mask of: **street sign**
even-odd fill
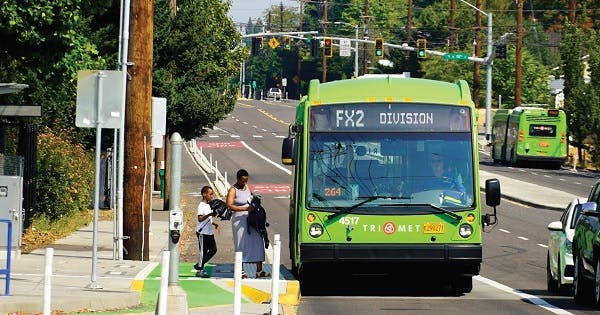
[[[107,70],[79,70],[77,77],[76,121],[75,126],[82,128],[95,128],[97,122],[101,122],[102,128],[113,129],[120,128],[123,117],[123,91],[125,84],[123,73],[121,71]],[[98,81],[101,74],[102,80],[102,87],[100,91]],[[100,105],[100,113],[98,113],[98,106]],[[99,99],[103,104],[98,104]]]
[[[279,42],[276,38],[272,37],[269,41],[268,43],[271,48],[274,49],[279,46]]]
[[[282,86],[286,87],[287,85],[287,78],[282,78]]]
[[[468,54],[463,52],[459,52],[455,53],[447,53],[443,55],[443,58],[446,60],[468,60]]]
[[[349,39],[340,39],[340,56],[345,57],[351,56],[351,40]]]

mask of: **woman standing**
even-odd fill
[[[265,256],[264,242],[260,234],[256,229],[247,226],[247,222],[248,212],[254,210],[249,201],[251,200],[252,194],[247,184],[249,177],[248,171],[241,169],[236,173],[236,183],[230,187],[227,194],[226,203],[233,213],[231,220],[232,224],[234,251],[241,251],[243,254],[243,263],[256,263],[256,278],[270,277],[270,274],[265,272],[262,267]],[[244,271],[241,277],[247,277]],[[248,229],[252,229],[250,232]]]

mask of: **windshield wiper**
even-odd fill
[[[369,197],[364,197],[367,199],[349,207],[343,209],[338,212],[329,215],[327,221],[331,221],[337,217],[344,214],[348,213],[357,208],[365,204],[374,200],[378,199],[378,197],[376,196],[373,196]]]
[[[408,204],[405,206],[412,207],[416,207],[425,206],[430,207],[443,213],[448,215],[458,221],[462,221],[462,216],[459,215],[452,211],[446,209],[442,207],[432,204],[422,203],[424,204]]]
[[[337,217],[341,215],[346,214],[359,207],[369,202],[379,199],[410,199],[410,197],[406,197],[386,196],[371,196],[367,197],[358,197],[358,199],[366,199],[358,203],[347,208],[342,209],[338,212],[331,214],[328,217],[328,221],[331,221]]]

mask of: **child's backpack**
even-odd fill
[[[268,237],[267,228],[270,225],[267,221],[266,212],[261,203],[262,195],[253,195],[251,198],[250,205],[255,209],[252,211],[250,211],[247,217],[247,223],[248,227],[253,227],[258,231],[263,239],[265,245],[265,249],[269,247],[269,241]],[[249,235],[252,229],[248,228],[248,233]]]
[[[226,203],[219,199],[214,199],[208,203],[210,205],[211,209],[213,212],[217,212],[217,216],[222,220],[230,220],[232,216],[232,211],[226,205]]]

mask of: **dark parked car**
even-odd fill
[[[581,214],[577,222],[575,229],[572,246],[574,265],[574,271],[573,288],[575,300],[579,302],[586,300],[591,291],[593,295],[595,307],[600,308],[600,210],[597,206],[600,202],[600,181],[594,185],[588,198],[589,202],[583,204]]]

